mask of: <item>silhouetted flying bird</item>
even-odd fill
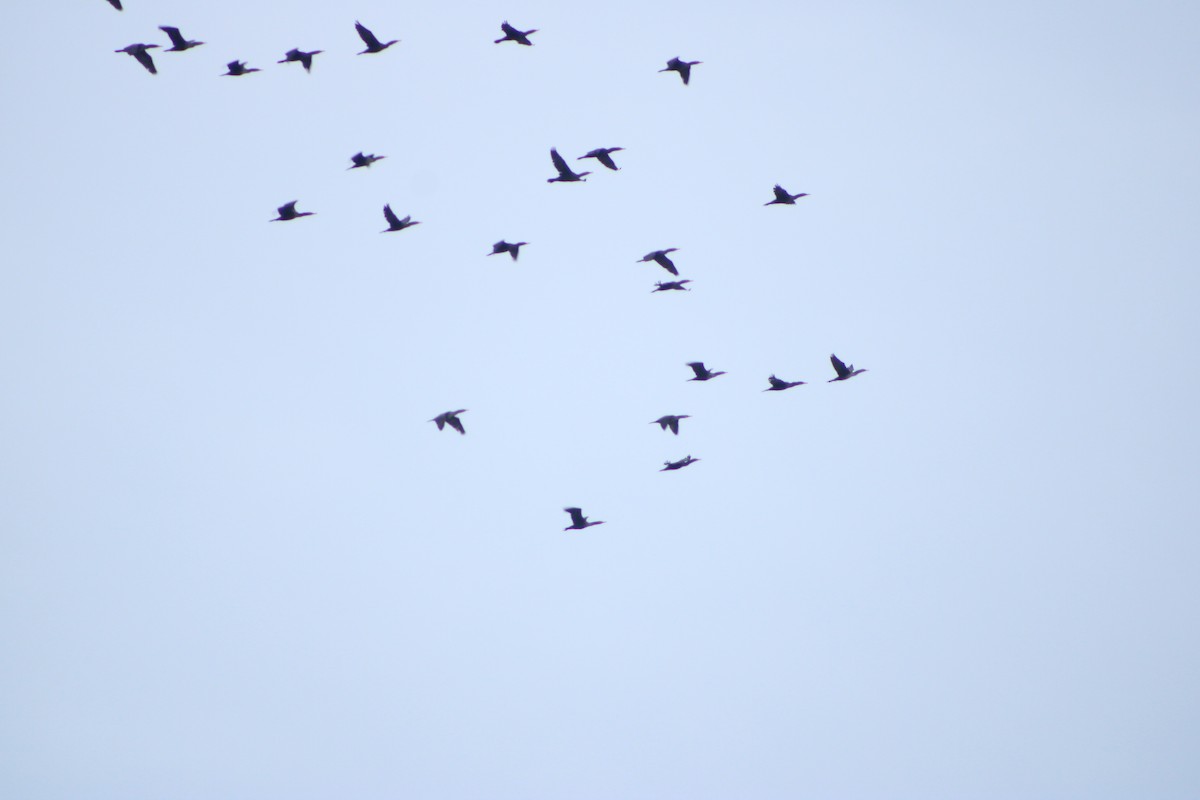
[[[389,204],[384,206],[383,211],[385,218],[389,225],[389,228],[380,232],[397,232],[421,223],[418,221],[411,221],[411,216],[407,216],[401,219],[393,212]]]
[[[678,281],[656,282],[656,289],[652,290],[652,293],[671,290],[692,291],[683,285],[692,281],[689,279],[685,279]]]
[[[515,41],[521,45],[530,46],[533,44],[527,39],[528,35],[537,32],[537,28],[522,32],[511,26],[506,20],[500,25],[505,35],[501,38],[494,41],[494,43],[501,43],[505,41]]]
[[[313,215],[316,212],[297,212],[296,207],[297,201],[291,201],[277,209],[279,216],[271,221],[290,221],[305,216]]]
[[[635,263],[640,263],[654,261],[672,274],[678,276],[679,273],[674,264],[667,254],[677,251],[679,248],[666,248],[668,249],[654,251],[647,254]]]
[[[603,524],[605,524],[604,521],[593,521],[589,522],[586,517],[582,514],[582,509],[575,507],[570,507],[562,509],[570,515],[572,521],[571,525],[563,529],[564,531],[571,530],[582,530],[588,527]]]
[[[853,365],[848,366],[835,355],[831,354],[831,362],[838,376],[827,382],[833,382],[846,380],[866,371],[866,369],[861,369],[855,370]]]
[[[367,49],[358,53],[359,55],[373,53],[378,53],[399,42],[399,40],[393,40],[384,44],[367,28],[360,23],[356,21],[355,28],[358,34],[365,44]]]
[[[692,369],[695,374],[695,378],[687,379],[690,381],[706,381],[720,375],[727,374],[723,371],[711,371],[706,368],[703,362],[690,362],[686,365]]]
[[[672,71],[678,72],[685,86],[689,83],[690,77],[691,66],[703,63],[698,61],[684,62],[680,58],[676,57],[668,61],[665,69],[659,70],[659,72]]]
[[[680,469],[700,460],[689,455],[687,457],[678,461],[664,461],[665,467],[659,471],[671,471]]]
[[[800,385],[804,385],[805,381],[797,381],[791,382],[782,380],[773,375],[768,378],[770,387],[762,391],[782,391]]]
[[[690,418],[690,415],[665,415],[649,424],[659,424],[662,430],[670,429],[674,435],[678,435],[679,427],[679,421],[686,418]]]
[[[763,205],[780,204],[787,204],[794,205],[796,199],[809,195],[806,193],[799,193],[794,195],[790,194],[780,185],[775,185],[773,191],[774,191],[775,199]]]
[[[165,52],[184,51],[204,44],[204,42],[192,40],[186,40],[182,35],[179,28],[171,26],[159,26],[159,29],[166,33],[172,42],[172,47],[167,49]]]
[[[595,158],[603,165],[611,170],[620,170],[615,164],[611,157],[611,153],[624,150],[621,146],[611,148],[600,148],[591,150],[584,156],[578,158],[577,160],[582,160],[586,158]]]
[[[228,71],[221,76],[239,76],[255,72],[262,71],[257,68],[248,68],[244,62],[234,60],[227,64]]]
[[[159,45],[153,44],[140,44],[132,44],[114,52],[127,54],[134,57],[140,64],[152,74],[157,74],[157,69],[148,51],[150,49],[159,47]]]
[[[518,260],[519,248],[526,245],[526,242],[510,243],[503,240],[493,245],[493,251],[487,255],[489,256],[498,254],[509,253],[513,261]]]
[[[584,181],[584,176],[592,174],[587,171],[579,173],[573,172],[558,152],[555,147],[550,150],[553,164],[559,174],[558,177],[548,179],[548,182],[573,182]]]
[[[286,53],[284,59],[277,62],[278,63],[298,62],[302,64],[306,72],[311,72],[312,61],[314,56],[323,52],[321,50],[305,52],[295,48]]]
[[[386,158],[386,156],[377,156],[373,154],[365,155],[360,151],[351,157],[352,165],[349,169],[368,167],[376,161]]]

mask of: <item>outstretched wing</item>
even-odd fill
[[[521,33],[506,21],[501,24],[502,30],[506,37],[515,38],[521,35]]]
[[[839,377],[847,377],[850,371],[846,366],[844,362],[835,355],[831,354],[831,362],[836,372]]]
[[[571,170],[556,149],[555,147],[550,150],[553,164],[556,170],[563,175],[571,174]]]
[[[780,185],[775,185],[773,190],[776,200],[784,202],[791,200],[791,197],[787,191]]]
[[[586,520],[582,513],[582,509],[575,507],[565,508],[563,510],[570,515],[573,526],[583,526],[586,524]]]
[[[596,157],[599,162],[610,170],[618,170],[618,168],[608,152],[600,151]]]
[[[136,60],[152,74],[157,74],[157,70],[150,54],[146,49],[138,49],[133,54]]]
[[[401,221],[390,207],[390,203],[384,206],[383,212],[386,220],[391,228],[396,228],[401,225]]]
[[[694,372],[697,378],[703,378],[707,371],[704,366],[703,362],[691,362],[687,364]]]
[[[159,26],[160,30],[167,34],[171,41],[174,47],[182,47],[186,45],[186,41],[177,27],[169,26]]]
[[[460,419],[455,415],[451,415],[447,417],[446,421],[449,425],[460,433],[465,435],[465,429]]]
[[[123,10],[121,0],[107,0],[116,10]]]
[[[672,260],[667,256],[665,252],[659,252],[655,257],[655,261],[672,274],[678,276],[679,274]]]
[[[668,422],[669,427],[673,434],[678,435],[679,429],[679,417],[672,417]]]
[[[382,44],[373,33],[359,22],[356,21],[355,28],[360,37],[369,49],[381,48]]]

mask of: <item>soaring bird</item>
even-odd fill
[[[445,425],[449,424],[452,428],[456,430],[461,434],[465,435],[465,430],[461,421],[458,417],[458,415],[467,411],[467,409],[459,409],[459,410],[443,412],[429,421],[435,422],[439,431],[443,430]]]
[[[846,380],[868,370],[864,369],[855,370],[853,365],[848,366],[835,355],[831,354],[831,362],[838,376],[827,382],[833,382]]]
[[[800,385],[805,385],[805,381],[785,381],[778,378],[773,374],[767,379],[771,387],[762,391],[782,391]]]
[[[700,460],[689,455],[687,457],[678,461],[664,461],[665,467],[659,471],[671,471],[680,469]]]
[[[373,163],[379,160],[386,158],[386,156],[378,156],[373,154],[365,155],[361,151],[351,157],[352,165],[349,169],[368,167]]]
[[[221,76],[240,76],[255,72],[262,71],[257,68],[248,68],[245,62],[235,60],[227,64],[228,71]]]
[[[796,199],[806,196],[809,196],[808,193],[799,193],[794,195],[790,194],[781,186],[777,184],[773,188],[775,199],[763,205],[780,204],[785,204],[794,205]]]
[[[679,427],[679,421],[691,416],[686,414],[682,415],[665,415],[649,424],[659,424],[661,429],[665,431],[669,428],[673,434],[678,435]]]
[[[559,174],[558,177],[548,179],[548,182],[573,182],[584,181],[584,176],[592,174],[589,172],[574,173],[554,147],[550,151],[553,164]]]
[[[399,42],[399,40],[393,40],[384,44],[367,28],[360,23],[356,21],[355,28],[358,34],[365,44],[367,49],[358,53],[359,55],[373,53],[378,53]]]
[[[306,72],[310,72],[313,58],[314,56],[323,52],[321,50],[305,52],[295,48],[286,53],[284,59],[277,62],[278,63],[298,62],[302,64]]]
[[[171,26],[159,26],[159,29],[166,33],[172,42],[172,47],[168,48],[165,52],[184,51],[202,45],[204,42],[192,40],[186,40],[182,35],[179,28]]]
[[[668,60],[666,69],[659,70],[659,72],[674,71],[678,72],[685,86],[689,83],[691,67],[703,62],[696,61],[686,62],[677,57]]]
[[[133,57],[152,74],[157,74],[157,69],[148,51],[150,49],[159,47],[159,45],[153,44],[143,44],[139,43],[129,45],[119,50],[113,51],[119,53],[125,53]]]
[[[121,0],[107,0],[116,10],[123,10]]]
[[[692,291],[683,285],[692,281],[689,279],[685,279],[678,281],[656,282],[656,289],[652,290],[652,293],[671,290]]]
[[[537,28],[522,32],[511,26],[506,20],[500,25],[505,35],[501,38],[493,41],[495,43],[501,43],[505,41],[515,41],[519,44],[527,46],[533,46],[527,37],[531,34],[537,32]]]
[[[487,255],[489,256],[498,254],[509,253],[513,261],[518,260],[519,248],[526,245],[528,242],[509,243],[503,240],[493,245],[493,251]]]
[[[271,221],[290,221],[305,216],[313,215],[316,212],[297,212],[295,207],[298,201],[291,201],[277,209],[279,216]]]
[[[386,204],[383,209],[384,216],[390,227],[382,232],[397,232],[421,223],[418,221],[411,221],[411,216],[407,216],[401,219],[392,211],[390,204]]]
[[[620,170],[615,164],[611,157],[611,153],[624,150],[621,146],[612,148],[600,148],[591,150],[585,155],[576,160],[582,160],[586,158],[595,158],[603,165],[611,170]]]
[[[672,274],[678,276],[679,273],[674,264],[667,254],[678,250],[678,248],[666,248],[668,249],[654,251],[645,255],[645,256],[634,263],[640,263],[654,261]]]
[[[686,365],[692,369],[695,374],[695,378],[687,379],[690,381],[706,381],[720,375],[727,374],[723,371],[711,371],[706,368],[703,362],[690,362]]]
[[[570,507],[562,509],[570,515],[572,521],[571,525],[563,529],[564,531],[571,530],[582,530],[588,527],[603,524],[605,524],[604,521],[588,521],[586,517],[582,514],[582,509],[575,507]]]

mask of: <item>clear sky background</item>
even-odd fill
[[[1197,291],[1199,9],[1193,3],[699,2],[344,4],[128,0],[121,14],[101,0],[13,4],[0,31],[3,257],[0,273],[0,796],[41,799],[626,798],[1194,798],[1200,794]],[[622,146],[619,173],[594,166],[586,184],[551,184],[550,146],[572,159],[595,147]],[[156,52],[157,77],[115,50],[135,41],[166,44],[162,23],[208,43],[185,53]],[[649,293],[668,273],[637,258],[669,246],[692,293]],[[355,18],[401,45],[359,57]],[[503,19],[537,32],[532,48],[493,43]],[[322,49],[311,72],[277,62],[289,48]],[[671,56],[700,61],[689,87],[661,69]],[[383,203],[423,224],[384,237]],[[832,385],[831,351],[870,372]],[[529,242],[518,262],[485,255],[499,239]],[[563,534],[570,504],[607,525]],[[285,224],[267,222],[291,199],[317,215]],[[693,359],[729,373],[709,383],[686,382]],[[774,182],[811,197],[765,209]],[[648,422],[668,413],[691,415],[676,438]],[[466,437],[427,421],[461,407]],[[244,78],[218,77],[234,57],[264,71]],[[389,156],[368,170],[345,170],[358,150]],[[769,373],[810,385],[763,394]],[[677,473],[656,470],[690,453],[701,461]]]

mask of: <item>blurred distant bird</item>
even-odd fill
[[[356,21],[355,28],[358,34],[365,44],[367,49],[358,53],[359,55],[373,53],[378,53],[399,42],[399,40],[393,40],[384,44],[367,28],[360,23]]]
[[[519,248],[526,245],[526,242],[510,243],[503,240],[493,245],[493,251],[487,255],[489,256],[498,254],[509,253],[513,261],[518,260]]]
[[[380,232],[397,232],[421,223],[418,221],[411,221],[411,216],[407,216],[401,219],[393,212],[389,204],[384,206],[383,211],[385,218],[389,225],[389,228]]]
[[[572,524],[562,530],[572,530],[582,530],[587,527],[604,524],[604,521],[597,521],[589,522],[586,517],[582,514],[582,509],[575,507],[570,507],[562,509],[571,516]]]
[[[673,434],[678,435],[679,427],[679,421],[691,416],[686,414],[682,415],[665,415],[649,424],[659,424],[661,429],[665,431],[669,428]]]
[[[683,285],[692,281],[689,279],[685,279],[678,281],[656,282],[656,289],[652,290],[652,293],[671,290],[692,291]]]
[[[142,44],[132,44],[114,52],[121,53],[125,53],[132,56],[144,67],[152,74],[157,74],[157,69],[148,51],[150,49],[159,47],[159,45],[153,44]]]
[[[310,72],[314,55],[324,52],[320,50],[306,52],[295,48],[286,53],[284,59],[277,62],[278,63],[298,62],[302,64],[306,72]]]
[[[443,413],[428,421],[436,422],[439,431],[443,430],[445,425],[449,424],[452,428],[465,435],[465,430],[458,415],[467,411],[466,409],[459,409],[459,410],[443,412]]]
[[[861,369],[855,370],[853,365],[848,366],[835,355],[831,355],[831,362],[838,376],[827,382],[833,382],[846,380],[866,371],[866,369]]]
[[[773,191],[774,191],[775,199],[763,205],[780,204],[785,204],[794,205],[796,199],[806,196],[809,196],[808,193],[799,193],[794,195],[790,194],[780,185],[775,185]]]
[[[771,375],[768,380],[771,387],[762,391],[782,391],[800,385],[805,385],[805,381],[797,381],[791,382],[778,379],[775,375]]]
[[[295,207],[298,201],[292,201],[276,209],[280,216],[270,221],[290,221],[305,216],[313,215],[316,212],[297,212]]]
[[[603,165],[611,170],[620,170],[615,164],[611,157],[611,153],[624,150],[621,146],[611,148],[600,148],[591,150],[584,156],[578,158],[577,160],[582,160],[586,158],[595,158]]]
[[[501,38],[493,41],[496,43],[501,43],[505,41],[515,41],[521,45],[530,46],[533,44],[527,39],[528,35],[537,32],[537,28],[522,32],[511,26],[506,20],[500,25],[505,35]]]
[[[351,157],[352,165],[349,169],[368,167],[376,161],[386,158],[386,156],[377,156],[373,154],[365,155],[360,151]]]
[[[685,458],[678,461],[664,461],[665,467],[659,471],[671,471],[680,469],[700,460],[689,455]]]
[[[640,263],[654,261],[672,274],[678,276],[679,274],[673,262],[667,254],[677,251],[679,248],[669,248],[667,249],[654,251],[647,254],[635,263]]]
[[[592,174],[589,172],[574,173],[554,147],[550,151],[553,164],[559,174],[558,177],[548,179],[548,182],[573,182],[584,181],[584,176]]]
[[[184,51],[204,44],[204,42],[192,40],[186,40],[182,35],[179,28],[171,26],[159,26],[159,29],[166,33],[172,42],[172,47],[167,49],[165,52]]]
[[[255,72],[262,71],[257,68],[247,68],[245,62],[235,61],[227,63],[228,72],[221,76],[240,76]]]
[[[690,362],[686,365],[692,369],[695,374],[695,378],[687,379],[690,381],[706,381],[720,375],[727,374],[723,371],[718,371],[714,372],[707,369],[703,362]]]
[[[121,0],[107,0],[116,10],[123,10]]]
[[[691,66],[703,63],[698,61],[684,62],[680,58],[676,57],[668,61],[665,69],[659,70],[659,72],[672,71],[678,72],[685,86],[689,83]]]

